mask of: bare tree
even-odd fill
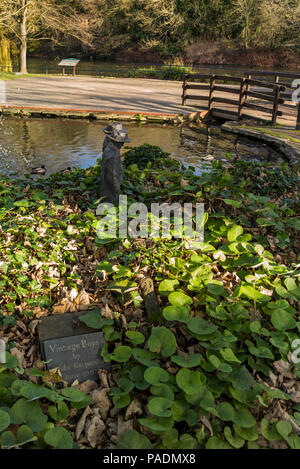
[[[84,43],[92,47],[92,40],[89,30],[88,24],[83,24],[79,15],[66,3],[57,4],[54,0],[1,0],[0,13],[0,25],[19,42],[20,73],[27,74],[27,53],[28,41],[47,39],[53,39],[53,33],[59,34],[60,33],[71,36]]]
[[[248,48],[255,32],[256,28],[255,28],[257,21],[257,14],[259,7],[260,0],[233,0],[233,10],[231,18],[232,18],[232,24],[240,26],[242,29],[241,33],[243,37],[244,41],[244,45],[246,49]]]

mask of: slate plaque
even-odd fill
[[[63,379],[70,384],[76,379],[80,382],[90,379],[95,381],[99,380],[98,373],[98,369],[108,369],[110,366],[101,359],[100,354],[105,341],[102,333],[89,328],[82,323],[78,321],[78,316],[83,315],[84,312],[70,314],[70,312],[60,316],[50,316],[43,319],[39,327],[39,332],[42,354],[45,361],[52,360],[46,365],[48,369],[59,368],[61,372]]]

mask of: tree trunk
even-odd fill
[[[249,27],[249,16],[250,15],[246,14],[246,18],[245,31],[245,49],[248,49],[248,43]]]
[[[21,35],[20,56],[20,73],[23,74],[27,74],[27,18],[28,4],[28,0],[21,0],[21,8],[22,8],[20,16],[20,31]]]

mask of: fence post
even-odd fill
[[[300,130],[300,102],[299,102],[297,107],[298,107],[297,117],[296,126],[296,130]]]
[[[186,104],[186,96],[187,84],[189,76],[190,75],[184,75],[184,79],[182,87],[183,88],[182,99],[182,105],[185,106]]]
[[[247,81],[245,92],[246,92],[245,95],[245,100],[247,100],[248,96],[247,97],[247,92],[250,91],[251,87],[251,86]],[[249,74],[247,74],[247,80],[249,80],[253,77]]]
[[[172,79],[171,78],[172,72],[172,66],[170,63],[169,67],[168,76],[168,80]]]
[[[237,117],[238,121],[241,119],[243,110],[243,106],[245,99],[246,89],[247,83],[247,79],[243,78],[241,80],[240,91],[238,109],[238,115]]]
[[[276,123],[278,110],[279,104],[280,95],[281,87],[280,85],[276,85],[275,87],[274,85],[274,100],[273,104],[272,121],[272,125],[275,125]]]
[[[210,78],[210,86],[209,95],[208,106],[208,110],[211,111],[213,107],[213,102],[215,87],[215,76],[217,75],[212,74]]]

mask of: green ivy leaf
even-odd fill
[[[159,292],[162,294],[169,294],[170,292],[174,292],[175,289],[179,284],[178,280],[174,279],[166,279],[162,281],[159,286]]]
[[[3,410],[0,409],[0,432],[1,432],[7,428],[10,424],[11,421],[10,416],[8,413]]]
[[[73,447],[73,442],[71,434],[65,428],[61,427],[54,427],[47,431],[44,436],[44,439],[47,445],[54,447],[56,449],[72,449]]]
[[[245,428],[249,428],[253,427],[256,423],[256,421],[247,407],[242,405],[236,404],[236,410],[234,418],[234,423],[240,427]]]
[[[121,363],[126,362],[128,361],[131,356],[132,352],[132,350],[130,347],[126,346],[119,346],[117,347],[116,347],[110,356],[111,360],[113,360]]]
[[[271,315],[271,321],[274,327],[278,330],[283,331],[295,328],[296,324],[296,322],[291,314],[287,311],[283,309],[279,309],[274,311],[273,311]]]
[[[188,319],[189,313],[189,309],[183,306],[178,306],[170,305],[172,306],[168,306],[163,309],[163,316],[169,321],[175,321],[182,322],[186,323]]]
[[[234,241],[243,233],[243,229],[242,226],[238,225],[234,225],[231,229],[230,228],[227,234],[227,238],[229,242],[233,242]]]
[[[131,401],[130,394],[127,394],[123,395],[116,395],[112,398],[114,406],[115,407],[119,409],[126,407],[130,404]]]
[[[148,403],[148,408],[150,413],[156,416],[161,417],[168,417],[172,416],[172,412],[170,408],[171,404],[172,406],[172,401],[163,397],[151,397]]]
[[[131,449],[135,450],[146,449],[151,449],[152,445],[150,441],[146,436],[139,433],[135,430],[125,430],[121,435],[118,441],[118,448],[123,449]]]
[[[151,334],[148,341],[149,350],[153,352],[160,353],[164,357],[168,357],[174,353],[176,349],[176,340],[174,334],[169,330],[165,327],[157,327],[152,329]]]
[[[239,359],[237,358],[232,350],[233,349],[228,348],[224,348],[226,349],[220,350],[221,357],[222,356],[226,361],[240,364],[241,363]]]
[[[149,367],[155,366],[159,366],[157,362],[154,361],[154,359],[158,359],[160,357],[154,353],[150,352],[150,351],[139,348],[136,348],[132,349],[132,354],[135,360],[142,364],[143,365]]]
[[[170,302],[173,306],[188,306],[192,304],[193,302],[192,298],[191,298],[187,295],[181,292],[177,291],[178,292],[173,292],[169,294],[168,298]]]
[[[17,445],[15,437],[11,431],[6,431],[2,433],[0,439],[0,444],[2,449],[8,449],[13,447]]]
[[[169,431],[173,426],[174,421],[173,417],[157,417],[153,418],[142,418],[138,419],[138,422],[151,430],[151,431],[156,432],[162,432]]]
[[[152,385],[158,386],[162,383],[165,383],[169,381],[170,376],[168,372],[162,368],[158,367],[150,367],[145,371],[144,375],[144,379],[149,383]]]
[[[219,418],[224,421],[232,421],[234,420],[235,412],[234,407],[233,409],[232,405],[227,402],[221,402],[223,403],[219,403],[216,408]]]
[[[234,434],[232,434],[230,427],[225,427],[224,430],[224,435],[227,440],[235,449],[239,449],[243,447],[245,442],[245,440],[238,435]]]
[[[192,355],[187,355],[186,357],[178,355],[172,355],[171,360],[179,366],[181,367],[188,368],[192,368],[198,366],[199,366],[203,359],[201,354],[190,354]]]
[[[198,317],[193,318],[189,319],[187,324],[190,331],[198,335],[210,335],[216,332],[218,328],[215,324],[211,324],[202,318]]]
[[[193,371],[187,368],[183,368],[179,370],[176,376],[176,382],[179,388],[183,390],[187,394],[194,394],[198,392],[199,388],[205,383],[206,379],[205,375],[202,374],[198,371]]]
[[[129,341],[135,345],[139,345],[143,343],[144,343],[145,339],[144,335],[141,333],[137,331],[127,331],[125,334]]]
[[[61,392],[61,393],[64,397],[66,399],[73,402],[79,402],[83,401],[86,397],[86,394],[81,391],[78,389],[71,387],[67,387],[69,388],[64,388]]]
[[[37,438],[29,427],[25,425],[24,425],[20,427],[17,432],[17,437],[18,445],[23,445],[28,443],[32,441],[35,441],[39,438]]]
[[[68,406],[67,406],[63,401],[58,403],[57,407],[53,406],[49,406],[48,411],[49,414],[51,418],[57,421],[66,420],[68,416],[69,412]]]
[[[215,436],[209,438],[205,446],[206,449],[232,449],[232,447],[226,442]]]
[[[42,431],[47,423],[47,416],[43,414],[43,413],[38,402],[32,402],[25,399],[21,398],[13,405],[9,411],[10,416],[12,424],[20,424],[24,423],[34,432],[38,432]]]
[[[100,329],[105,326],[110,326],[114,324],[114,320],[106,318],[102,318],[101,311],[97,308],[90,311],[86,314],[79,317],[79,320],[87,325],[88,327],[96,329]]]

